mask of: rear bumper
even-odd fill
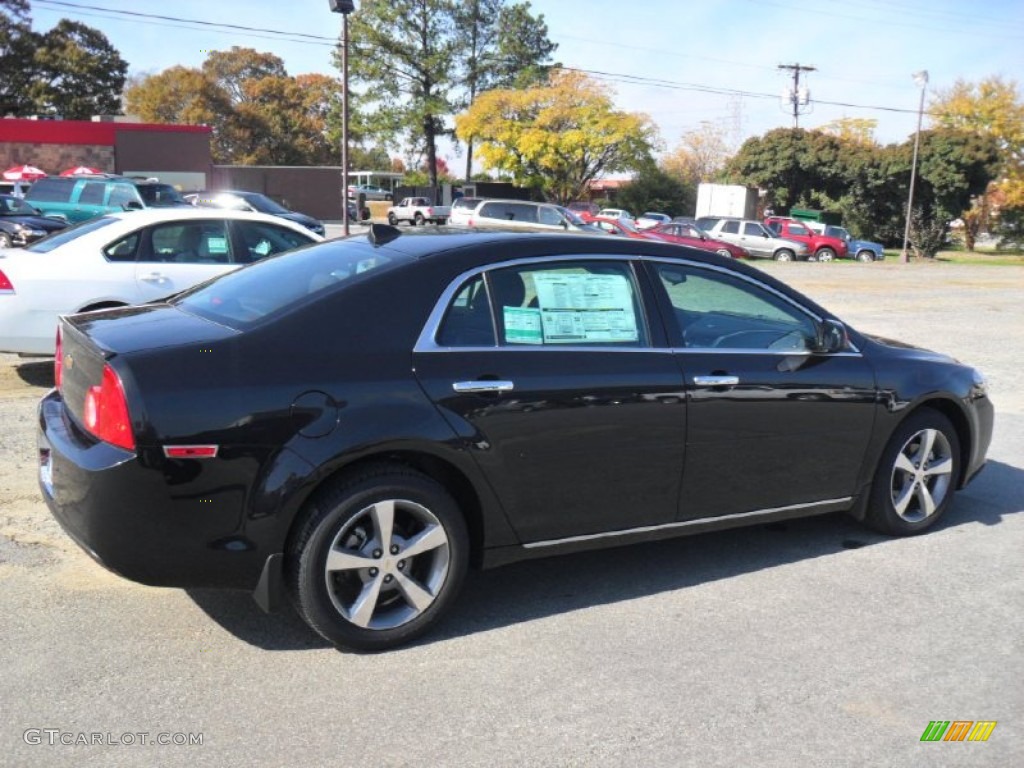
[[[151,586],[253,588],[258,582],[267,554],[245,538],[240,525],[243,488],[222,485],[200,492],[197,460],[147,462],[146,458],[88,437],[69,419],[59,393],[54,389],[41,400],[38,411],[39,482],[43,497],[55,518],[74,541],[103,566],[128,579]]]

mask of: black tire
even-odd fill
[[[831,248],[827,247],[823,247],[816,252],[817,260],[820,262],[832,262],[836,257],[836,252]]]
[[[866,523],[880,532],[899,536],[920,533],[936,523],[950,506],[960,472],[960,445],[957,433],[951,422],[938,411],[923,409],[908,417],[894,432],[880,458],[871,487]]]
[[[795,254],[792,250],[783,248],[775,252],[774,259],[781,262],[792,262],[795,258]]]
[[[398,221],[394,214],[394,213],[389,212],[387,218],[389,225],[393,226],[397,226]]]
[[[457,504],[441,485],[420,473],[400,465],[383,464],[368,467],[354,475],[340,478],[314,497],[288,551],[288,573],[293,599],[300,614],[315,631],[339,648],[361,651],[381,651],[404,644],[427,632],[449,608],[461,586],[468,564],[469,548],[467,528]],[[403,559],[402,554],[418,544],[425,548]],[[387,533],[386,519],[392,519],[391,534]],[[329,557],[337,567],[328,570]]]
[[[12,240],[9,234],[5,232],[0,232],[0,248],[12,248]]]
[[[423,214],[418,211],[414,215],[414,222],[413,222],[415,226],[423,226],[425,220]]]

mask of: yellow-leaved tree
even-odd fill
[[[479,157],[486,168],[510,174],[518,184],[540,189],[550,199],[564,204],[583,195],[589,182],[604,174],[637,169],[649,160],[657,139],[657,132],[650,118],[643,114],[620,111],[615,108],[609,89],[581,73],[568,70],[554,70],[545,83],[525,89],[494,89],[479,95],[467,110],[455,118],[456,134],[465,142],[472,136],[479,146]]]
[[[970,210],[964,212],[966,247],[973,249],[975,236],[988,225],[995,225],[1005,238],[1019,245],[1024,235],[1024,103],[1015,81],[994,76],[977,83],[958,80],[951,88],[938,91],[929,108],[930,118],[938,125],[991,136],[996,139],[1000,154],[1000,170],[996,181],[992,182],[985,194],[976,197]]]

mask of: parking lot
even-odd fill
[[[51,519],[35,483],[34,404],[52,383],[51,365],[0,354],[0,700],[4,702],[0,765],[147,765],[569,766],[1024,765],[1024,661],[1024,302],[1024,267],[884,263],[872,264],[760,264],[863,330],[947,352],[987,373],[998,416],[989,465],[933,531],[916,538],[890,540],[837,515],[525,563],[472,575],[453,613],[438,631],[414,646],[379,655],[342,654],[327,646],[294,615],[265,616],[246,593],[162,590],[140,586],[110,575],[78,549]],[[985,743],[921,743],[921,735],[931,720],[998,722]]]

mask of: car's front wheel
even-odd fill
[[[312,628],[338,647],[362,651],[385,650],[407,642],[425,633],[452,604],[468,565],[468,535],[464,519],[452,497],[432,479],[400,465],[376,465],[333,484],[314,499],[290,549],[289,564],[293,597],[301,614]]]
[[[5,232],[0,232],[0,248],[12,248],[12,240],[9,234]]]
[[[875,259],[875,254],[872,250],[864,250],[858,251],[857,256],[858,261],[864,263],[873,262]]]
[[[830,262],[834,260],[836,256],[835,250],[827,247],[823,247],[817,251],[817,257],[819,262]]]
[[[947,417],[933,410],[925,409],[912,415],[895,431],[882,455],[874,476],[866,521],[877,530],[893,535],[906,535],[921,532],[935,523],[951,504],[960,470],[960,446],[957,432]]]

